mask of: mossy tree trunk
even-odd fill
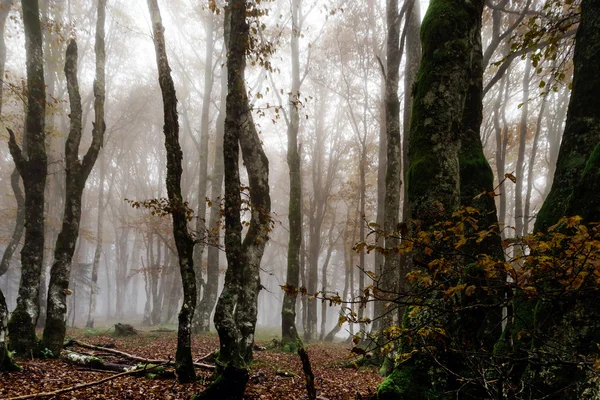
[[[299,0],[293,0],[291,6],[292,22],[291,43],[292,87],[288,97],[289,109],[289,119],[287,133],[288,140],[287,159],[289,170],[290,188],[289,207],[289,234],[286,283],[282,308],[282,346],[287,351],[294,352],[303,345],[296,329],[296,305],[300,276],[300,252],[303,234],[302,221],[302,201],[301,168],[300,156],[298,148],[298,136],[300,120],[299,112],[300,78],[299,51],[299,38],[301,30],[301,13]]]
[[[179,382],[190,382],[196,379],[191,350],[191,337],[192,321],[196,305],[196,281],[193,263],[193,255],[194,243],[188,231],[188,214],[181,192],[182,160],[183,156],[179,140],[179,127],[177,109],[177,98],[166,52],[166,46],[163,26],[157,0],[147,0],[151,18],[159,81],[163,98],[165,147],[167,158],[167,169],[166,184],[173,227],[173,233],[178,255],[181,278],[183,289],[183,301],[178,318],[178,336],[176,356],[176,372]]]
[[[482,13],[476,9],[476,24],[470,45],[471,62],[469,69],[469,81],[462,119],[459,160],[460,172],[460,205],[464,207],[473,207],[477,213],[474,217],[477,221],[477,229],[482,231],[491,229],[494,233],[478,243],[464,248],[473,258],[469,262],[485,254],[498,261],[504,261],[504,255],[498,223],[498,217],[494,193],[494,176],[490,165],[485,156],[480,134],[483,117],[483,55],[481,39]],[[461,314],[464,336],[461,340],[471,346],[481,346],[490,353],[502,332],[502,308],[498,306],[494,307],[490,305],[500,303],[498,296],[491,296],[486,291],[475,292],[471,302],[479,302],[488,305],[481,308],[476,308]],[[500,276],[490,279],[481,271],[474,269],[467,280],[478,287],[501,286],[506,276]]]
[[[597,104],[598,93],[600,93],[600,29],[600,14],[598,2],[591,0],[583,0],[581,7],[581,21],[576,36],[576,43],[574,57],[574,71],[571,96],[568,108],[566,123],[557,161],[552,187],[538,214],[534,228],[535,232],[542,232],[555,223],[565,214],[569,196],[582,175],[590,155],[600,141],[600,109]]]
[[[600,187],[600,109],[595,102],[600,89],[600,3],[594,0],[583,0],[581,6],[581,17],[576,37],[572,91],[567,113],[567,118],[551,190],[538,215],[535,225],[535,232],[543,232],[552,225],[556,224],[562,216],[581,215],[584,223],[600,222],[600,204],[597,191]],[[597,339],[600,334],[600,314],[596,305],[597,291],[561,295],[560,304],[539,300],[535,306],[534,318],[536,339],[532,350],[558,352],[558,358],[567,362],[556,365],[535,364],[531,368],[533,379],[533,391],[540,397],[551,396],[555,393],[566,399],[579,399],[589,387],[589,375],[576,366],[578,358],[573,358],[574,364],[567,361],[582,351],[597,355]],[[583,285],[595,287],[596,283],[592,278]]]
[[[18,353],[25,354],[36,351],[37,343],[35,328],[39,313],[39,296],[44,246],[44,195],[47,171],[47,161],[44,126],[46,102],[42,44],[42,36],[38,0],[21,0],[25,34],[27,81],[27,98],[26,129],[23,147],[27,147],[27,156],[25,156],[18,145],[14,134],[9,130],[9,150],[23,181],[25,192],[25,237],[21,255],[22,271],[17,304],[8,324],[10,347]]]
[[[437,222],[448,220],[461,204],[472,205],[474,196],[493,187],[493,175],[483,153],[479,132],[481,123],[482,75],[481,32],[483,1],[449,0],[433,0],[422,23],[421,30],[422,57],[413,94],[412,115],[408,145],[409,166],[407,176],[407,198],[413,233],[431,230]],[[380,387],[380,397],[409,398],[414,399],[443,398],[442,391],[455,391],[462,385],[455,381],[453,373],[446,373],[425,352],[415,354],[387,379]],[[457,322],[446,316],[439,321],[450,335],[455,335],[475,343],[476,332],[469,332],[473,324],[481,324],[484,320]],[[463,368],[461,356],[440,349],[432,356],[452,370]],[[412,256],[418,264],[427,263],[432,259],[424,253],[417,252]],[[487,212],[491,206],[495,216],[492,197],[485,195],[481,205]],[[410,326],[412,321],[405,315],[405,325]],[[463,371],[455,370],[460,375]]]
[[[71,109],[71,127],[65,144],[66,188],[65,204],[62,227],[55,244],[54,261],[51,269],[48,293],[46,322],[44,329],[42,346],[50,350],[55,357],[60,356],[66,332],[66,298],[68,291],[72,260],[78,236],[81,217],[82,196],[86,181],[91,172],[103,144],[105,128],[104,115],[105,89],[105,58],[104,31],[106,8],[106,0],[99,0],[97,12],[96,39],[95,49],[96,53],[96,76],[94,84],[94,101],[95,120],[93,125],[92,142],[83,159],[79,161],[79,148],[83,129],[81,100],[77,75],[78,61],[77,45],[74,39],[68,44],[65,66],[65,73]]]
[[[228,264],[224,286],[217,304],[214,321],[220,338],[220,349],[213,383],[196,398],[242,399],[249,377],[249,364],[252,359],[252,348],[257,315],[258,294],[260,289],[260,264],[270,230],[270,212],[271,206],[268,179],[268,162],[253,121],[245,83],[246,56],[249,44],[249,27],[246,17],[248,6],[246,0],[230,0],[225,15],[225,35],[228,53],[227,63],[228,83],[224,144],[225,186],[225,247]],[[249,179],[251,218],[246,236],[242,238],[239,156],[240,149]]]

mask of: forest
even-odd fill
[[[489,400],[600,399],[600,227],[600,0],[0,0],[0,219],[0,378],[0,399],[128,399]]]

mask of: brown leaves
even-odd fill
[[[382,379],[376,371],[364,369],[358,371],[340,367],[348,361],[348,346],[339,344],[314,344],[309,347],[310,356],[318,395],[333,400],[347,400],[354,399],[357,392],[366,393],[375,389]],[[80,399],[127,400],[188,400],[204,388],[201,382],[207,382],[210,375],[209,371],[197,370],[200,380],[192,384],[178,384],[174,379],[152,380],[140,377],[122,377],[95,387],[88,388],[49,398],[55,400]],[[306,391],[302,377],[302,368],[298,355],[274,351],[256,352],[251,374],[263,377],[255,382],[250,382],[244,398],[248,400],[266,400],[306,398]],[[20,361],[23,371],[0,376],[0,398],[50,391],[82,383],[105,378],[107,373],[79,369],[57,360],[42,360],[28,361]],[[177,339],[176,332],[161,333],[145,332],[134,338],[115,338],[108,336],[98,336],[87,340],[96,343],[115,343],[117,349],[147,358],[167,358],[175,353]],[[210,353],[219,347],[217,335],[193,336],[193,354],[195,358]],[[277,372],[284,370],[299,376],[278,376]],[[81,331],[68,332],[75,337],[81,336]],[[107,355],[102,355],[106,360],[111,358]]]

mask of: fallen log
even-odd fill
[[[100,358],[94,355],[89,355],[66,350],[61,353],[61,359],[70,364],[93,369],[117,372],[123,372],[131,369],[136,366],[106,362]]]
[[[95,381],[77,385],[49,392],[36,393],[32,394],[13,397],[2,399],[5,400],[23,400],[35,398],[47,397],[54,396],[73,391],[98,385],[115,379],[123,376],[132,375],[138,373],[145,372],[149,372],[152,370],[162,366],[163,365],[156,365],[151,367],[143,369],[127,371],[120,373]]]
[[[77,346],[84,348],[105,352],[115,354],[127,359],[141,363],[150,364],[158,364],[175,365],[175,362],[168,360],[164,360],[148,359],[133,355],[114,349],[96,346],[88,344],[72,339],[64,345],[64,347]],[[214,370],[215,366],[214,365],[197,362],[193,363],[193,365],[198,368],[209,370]]]

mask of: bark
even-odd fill
[[[270,215],[271,205],[268,180],[268,162],[253,121],[245,83],[246,56],[249,44],[249,26],[246,20],[247,0],[230,0],[225,15],[225,37],[228,53],[227,63],[228,87],[224,141],[225,186],[225,247],[228,264],[224,286],[217,304],[214,320],[220,338],[220,348],[214,382],[196,398],[242,399],[249,377],[248,367],[252,359],[252,348],[257,315],[258,294],[260,289],[260,262],[269,236],[271,220]],[[250,197],[251,218],[246,236],[242,239],[239,157],[240,148],[248,176]]]
[[[582,4],[581,21],[577,31],[574,58],[574,72],[571,97],[569,104],[565,128],[556,166],[552,187],[538,215],[534,227],[534,231],[542,232],[555,223],[565,214],[568,199],[574,187],[578,182],[583,172],[590,155],[600,140],[600,122],[599,109],[595,103],[600,86],[600,51],[599,47],[600,39],[600,14],[596,1],[583,0]]]
[[[472,207],[478,211],[474,216],[478,228],[467,228],[467,232],[473,234],[477,231],[492,230],[493,233],[477,244],[470,244],[462,249],[475,258],[485,254],[498,261],[504,261],[504,254],[501,241],[494,191],[494,176],[490,165],[485,156],[481,139],[481,126],[483,118],[483,55],[481,39],[482,16],[481,11],[477,10],[474,39],[472,43],[469,72],[470,76],[462,118],[462,133],[460,137],[461,145],[459,157],[460,171],[460,194],[462,207]],[[460,340],[471,345],[478,345],[491,352],[502,332],[502,307],[491,306],[462,313],[459,331],[463,336]],[[465,274],[464,280],[478,286],[490,285],[490,281],[496,286],[502,286],[506,279],[503,275],[495,279],[486,277],[485,273],[474,268]],[[464,299],[464,304],[476,303],[489,305],[500,303],[500,296],[494,296],[482,291],[477,293],[471,298]],[[484,396],[482,392],[477,396]]]
[[[16,142],[14,134],[10,130],[9,145],[11,155],[23,180],[25,192],[25,237],[21,255],[22,271],[17,304],[8,324],[10,347],[20,354],[28,354],[32,351],[36,351],[37,342],[35,328],[39,312],[40,279],[43,261],[44,241],[44,195],[47,171],[47,159],[45,143],[44,121],[46,104],[42,44],[42,38],[38,0],[21,0],[25,34],[27,81],[27,100],[28,104],[24,145],[27,149],[27,157],[25,157]]]
[[[202,258],[205,246],[206,238],[206,205],[208,174],[209,114],[210,108],[211,95],[213,84],[213,71],[214,29],[213,16],[209,15],[205,24],[206,43],[204,85],[204,92],[202,102],[200,136],[200,141],[199,164],[200,164],[198,194],[198,210],[196,222],[197,242],[194,248],[194,265],[196,284],[196,303],[199,309],[202,305],[202,299],[205,297],[204,284],[202,272]],[[210,316],[210,310],[208,315],[204,312],[196,312],[193,319],[192,328],[193,333],[198,333],[202,331],[203,325],[206,326]],[[201,320],[206,317],[205,321]]]
[[[190,236],[187,226],[187,213],[181,194],[182,152],[179,142],[179,127],[177,111],[177,99],[166,52],[165,36],[157,0],[148,0],[148,5],[151,17],[159,81],[162,93],[164,110],[164,123],[165,147],[167,155],[167,172],[166,183],[173,226],[173,233],[177,249],[183,290],[183,301],[178,320],[178,337],[176,357],[176,372],[179,382],[192,382],[195,378],[195,374],[191,351],[191,327],[196,304],[197,293],[195,273],[193,263],[193,254],[194,242]]]
[[[78,236],[81,217],[82,196],[86,181],[97,159],[103,143],[106,128],[104,120],[105,85],[105,57],[104,31],[106,8],[106,0],[99,0],[97,12],[96,39],[95,51],[96,55],[96,78],[94,84],[94,100],[95,121],[93,125],[92,142],[81,162],[78,155],[82,132],[82,112],[77,73],[77,43],[72,39],[67,49],[65,68],[71,111],[71,128],[65,144],[66,184],[65,206],[62,227],[56,243],[48,293],[46,322],[43,337],[43,346],[52,351],[53,356],[58,357],[62,348],[66,331],[65,317],[66,313],[66,297],[68,292],[71,264]]]
[[[282,333],[282,346],[287,351],[294,352],[303,345],[296,329],[296,303],[299,285],[300,273],[300,252],[302,244],[303,231],[302,222],[302,196],[301,173],[301,163],[298,145],[298,135],[300,120],[298,107],[300,91],[299,38],[301,29],[300,22],[300,0],[293,0],[291,6],[292,22],[291,45],[292,87],[288,97],[289,113],[289,122],[287,130],[288,145],[287,152],[287,161],[289,169],[290,192],[288,209],[289,233],[286,279],[286,285],[281,313]]]
[[[600,110],[594,102],[600,87],[600,5],[595,0],[583,0],[581,4],[581,18],[576,37],[574,56],[574,72],[571,97],[567,113],[567,118],[552,188],[538,215],[534,228],[535,232],[543,232],[565,215],[581,215],[586,223],[599,221],[600,217],[600,204],[597,194],[600,183]],[[551,351],[567,349],[567,358],[571,356],[570,349],[593,349],[591,356],[597,356],[596,339],[600,333],[598,327],[600,316],[596,305],[597,296],[594,290],[587,292],[565,293],[558,305],[540,299],[536,304],[534,317],[536,333],[536,350],[543,352],[549,347]],[[577,367],[576,363],[564,363],[551,369],[552,373],[548,375],[549,367],[542,365],[535,365],[531,368],[536,392],[541,397],[549,397],[558,392],[564,399],[577,399],[585,397],[584,393],[589,391],[589,377]],[[564,335],[567,327],[576,327],[575,333]],[[597,286],[594,278],[582,285]],[[550,346],[545,346],[541,338],[550,339]]]
[[[484,0],[450,2],[443,0],[432,0],[421,27],[423,53],[415,86],[410,131],[408,142],[409,167],[407,177],[407,199],[414,232],[431,230],[437,222],[448,220],[462,203],[461,190],[465,185],[465,195],[479,186],[493,182],[493,176],[482,151],[479,133],[481,118],[481,82],[482,78],[481,53],[481,22]],[[419,351],[397,368],[379,388],[380,393],[388,396],[391,387],[398,397],[404,395],[411,398],[435,397],[434,390],[457,390],[461,385],[450,373],[442,379],[448,382],[431,385],[430,373],[435,364]],[[483,176],[470,186],[468,181],[461,182],[461,169],[468,166],[460,163],[461,151],[461,140],[465,142],[464,156],[469,153],[478,167],[488,166]],[[469,325],[451,319],[449,309],[445,317],[440,317],[440,323],[450,336],[464,335],[470,339]],[[450,367],[461,365],[460,355],[447,353],[435,356],[439,360],[450,362]],[[413,259],[419,263],[427,263],[431,259],[422,251],[413,253]],[[409,328],[417,324],[405,313],[405,327]],[[403,379],[398,380],[398,373]]]
[[[209,244],[207,252],[207,277],[203,293],[203,297],[199,307],[201,330],[203,332],[209,332],[210,328],[210,317],[217,300],[218,292],[220,248],[221,212],[221,199],[223,191],[223,179],[224,175],[223,154],[223,141],[225,118],[225,108],[227,92],[227,71],[225,66],[221,70],[221,83],[220,110],[217,118],[216,125],[215,155],[211,183],[211,200],[212,204],[210,212],[208,240]]]

